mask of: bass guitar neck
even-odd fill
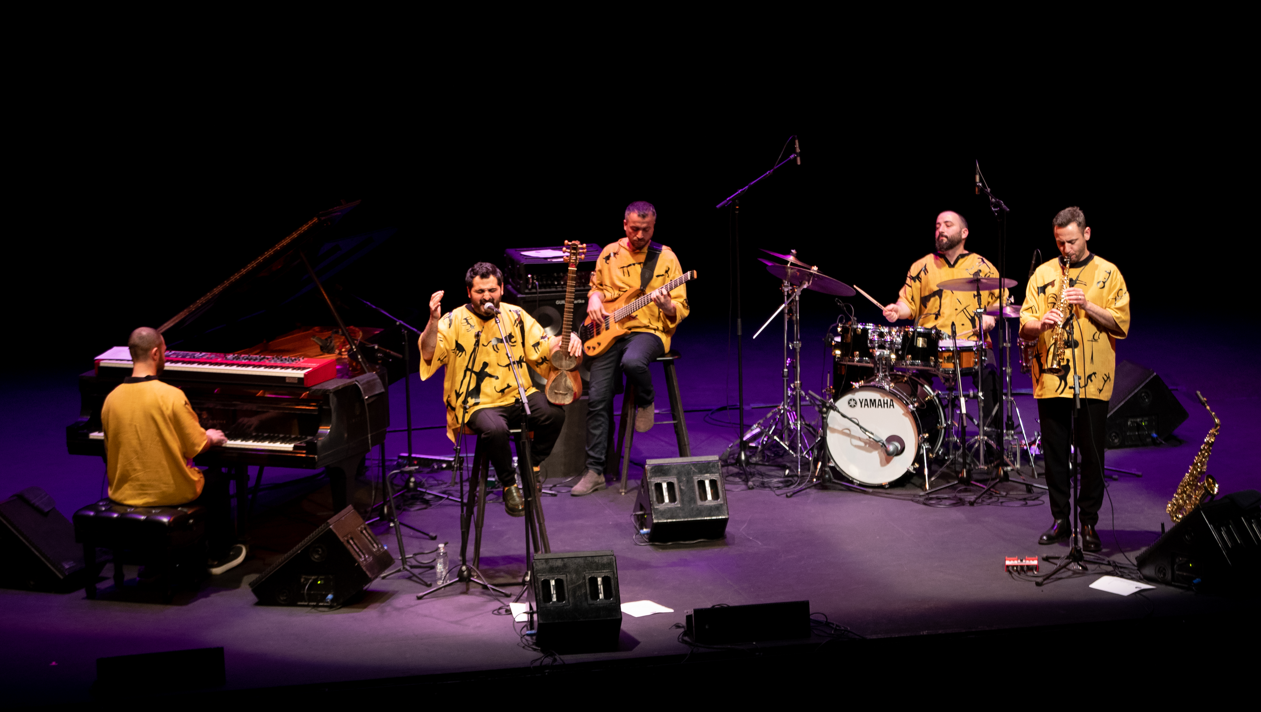
[[[610,315],[598,321],[588,317],[578,332],[583,342],[583,351],[590,357],[595,357],[607,350],[616,340],[629,331],[625,323],[632,315],[652,303],[652,292],[646,293],[639,289],[633,289],[605,306]],[[685,273],[660,288],[667,293],[697,277],[697,272],[693,270]]]

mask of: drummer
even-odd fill
[[[958,212],[947,210],[937,215],[935,229],[935,251],[913,262],[897,301],[883,307],[883,314],[889,322],[913,319],[918,326],[940,329],[943,333],[941,348],[947,348],[953,325],[962,350],[975,349],[995,323],[995,317],[981,315],[978,326],[976,309],[993,307],[999,299],[997,291],[959,291],[942,288],[941,284],[946,281],[970,278],[995,278],[999,276],[996,268],[983,257],[966,249],[966,240],[969,233],[967,220]],[[984,380],[989,411],[996,404],[998,391],[995,363],[990,351]]]

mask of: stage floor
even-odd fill
[[[750,490],[737,478],[726,479],[730,517],[724,541],[675,547],[649,546],[637,541],[631,515],[635,494],[620,495],[614,486],[587,497],[545,497],[544,504],[553,551],[614,550],[623,602],[651,600],[675,612],[624,620],[617,652],[565,656],[566,662],[659,657],[689,652],[678,638],[686,610],[702,607],[808,599],[812,611],[869,639],[1079,623],[1194,616],[1251,620],[1255,601],[1199,594],[1164,586],[1125,597],[1089,588],[1109,568],[1099,566],[1040,588],[1004,573],[1003,557],[1063,554],[1065,545],[1038,547],[1037,537],[1051,522],[1044,492],[1007,484],[1003,496],[970,506],[949,497],[926,500],[910,485],[865,494],[844,488],[814,489],[788,499],[768,476],[755,478]],[[15,703],[38,704],[88,700],[99,657],[223,646],[228,690],[523,668],[539,661],[496,595],[454,587],[418,602],[419,584],[397,577],[376,580],[362,596],[336,611],[258,606],[247,584],[330,514],[326,492],[300,480],[310,472],[268,470],[268,482],[293,481],[292,487],[269,490],[258,504],[252,554],[245,564],[166,605],[148,600],[140,590],[110,599],[111,581],[102,580],[103,600],[88,601],[82,591],[63,594],[0,590],[0,625],[7,643],[0,654],[0,683]],[[1250,429],[1261,424],[1261,397],[1247,385],[1261,375],[1239,346],[1209,344],[1189,355],[1161,335],[1136,336],[1122,342],[1121,357],[1155,369],[1191,415],[1177,431],[1182,445],[1108,451],[1107,465],[1143,474],[1110,480],[1099,526],[1105,559],[1122,566],[1159,537],[1166,504],[1192,461],[1212,421],[1193,393],[1202,391],[1224,424],[1209,466],[1225,492],[1261,488],[1247,451]],[[50,492],[65,516],[101,495],[103,464],[65,454],[63,431],[79,411],[75,372],[34,373],[3,393],[3,439],[9,462],[0,475],[0,493],[6,496],[34,484]],[[734,411],[706,412],[735,401],[734,358],[722,350],[724,334],[699,328],[679,335],[680,371],[694,455],[717,455],[734,441]],[[525,559],[524,520],[509,518],[497,503],[488,509],[482,553],[483,573],[506,584],[521,579]],[[746,388],[749,404],[765,406],[779,401],[778,345],[746,349]],[[456,504],[413,502],[402,521],[437,534],[457,555],[460,531]],[[644,458],[676,456],[670,426],[660,426],[635,440],[632,485],[637,484]],[[413,378],[413,414],[419,426],[439,426],[442,414],[436,381],[421,384]],[[439,427],[417,433],[412,452],[446,456],[451,448]],[[402,383],[391,388],[392,427],[403,427]],[[1030,396],[1017,396],[1027,430],[1036,431],[1036,409]],[[434,546],[408,529],[404,540],[408,553]],[[803,373],[821,373],[824,356],[803,354]],[[407,449],[401,433],[386,442],[390,458]],[[446,489],[449,472],[425,479],[426,487]],[[395,553],[394,533],[376,525],[378,536]],[[747,414],[751,422],[768,412],[757,407]]]

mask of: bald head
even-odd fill
[[[133,363],[148,362],[154,362],[153,349],[158,348],[160,353],[165,350],[164,339],[155,329],[148,327],[141,327],[134,330],[129,337],[128,344]]]

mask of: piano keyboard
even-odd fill
[[[300,436],[280,436],[260,434],[245,436],[240,436],[236,438],[230,438],[224,447],[235,449],[266,450],[285,451],[292,452],[310,438]],[[98,431],[89,434],[89,440],[104,440],[104,432]]]
[[[255,384],[300,385],[311,387],[330,380],[336,376],[336,359],[318,359],[252,354],[230,354],[168,351],[166,357],[165,371],[211,380],[238,381]],[[95,358],[99,374],[102,369],[124,369],[130,373],[133,365],[126,347],[116,347]]]

